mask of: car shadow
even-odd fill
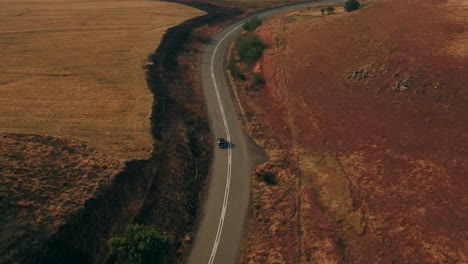
[[[231,142],[227,142],[227,147],[225,147],[231,149],[235,148],[236,145],[235,144]]]

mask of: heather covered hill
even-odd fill
[[[355,12],[345,13],[341,5],[335,5],[335,15],[321,15],[320,9],[299,11],[266,21],[256,32],[266,45],[264,56],[254,69],[265,78],[265,86],[258,91],[238,87],[246,114],[248,130],[269,153],[271,161],[258,169],[252,180],[252,211],[242,257],[247,263],[468,263],[467,249],[468,229],[467,214],[468,132],[468,81],[467,2],[458,0],[442,1],[409,1],[383,0],[374,2]],[[265,181],[265,176],[272,177],[277,181]]]

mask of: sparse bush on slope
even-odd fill
[[[242,37],[238,39],[236,49],[238,54],[241,61],[246,63],[250,65],[254,64],[263,54],[263,51],[265,47],[264,43],[257,36],[253,34],[251,34],[244,37]]]
[[[130,226],[129,227],[126,234],[122,237],[118,237],[110,239],[110,245],[113,253],[116,254],[117,260],[117,264],[125,264],[129,263],[136,264],[159,263],[166,263],[166,256],[170,246],[170,244],[167,239],[163,237],[160,233],[153,229],[137,224]]]
[[[231,74],[233,78],[241,80],[245,80],[246,78],[245,76],[237,66],[235,61],[231,60],[230,60],[227,65],[227,67]]]
[[[250,31],[254,31],[257,28],[262,24],[262,20],[261,20],[257,17],[255,16],[251,18],[246,22],[245,22],[243,26],[244,30]]]
[[[253,73],[253,76],[251,88],[253,90],[259,90],[263,87],[265,83],[265,79],[259,74],[257,73]]]
[[[348,0],[345,4],[345,6],[344,7],[347,12],[351,12],[359,9],[360,7],[360,3],[356,0]]]

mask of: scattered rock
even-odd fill
[[[411,77],[407,77],[407,78],[401,80],[397,80],[394,85],[393,88],[393,90],[402,91],[408,90],[410,87],[410,83],[412,79]]]
[[[376,77],[378,75],[383,75],[388,74],[389,70],[388,66],[384,64],[378,65],[374,63],[364,65],[358,68],[351,73],[351,74],[346,77],[349,79],[353,79],[360,80],[372,77]]]
[[[360,67],[354,71],[352,73],[348,78],[349,79],[361,80],[367,78],[369,74],[371,67],[371,65],[366,65]]]

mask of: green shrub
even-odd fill
[[[321,15],[324,15],[326,10],[326,8],[322,8],[320,9]]]
[[[238,54],[241,61],[251,65],[257,61],[262,55],[265,47],[264,43],[255,35],[254,34],[250,34],[245,37],[242,37],[238,39],[236,47],[237,54]]]
[[[351,12],[359,9],[360,7],[360,3],[356,0],[348,0],[345,4],[345,6],[344,7],[347,12]]]
[[[265,82],[264,78],[259,74],[257,73],[253,73],[253,76],[251,89],[256,90],[260,90],[263,86]]]
[[[211,39],[207,36],[203,35],[199,33],[196,33],[193,35],[193,39],[197,42],[204,44],[208,43],[210,40]]]
[[[254,16],[245,22],[243,26],[244,30],[251,31],[253,31],[262,24],[262,19],[261,21],[258,17]]]
[[[329,5],[326,9],[328,15],[333,14],[334,14],[335,9],[333,8],[335,7],[330,6]]]
[[[117,256],[117,264],[136,264],[159,263],[165,263],[167,254],[170,249],[170,244],[168,240],[163,237],[160,233],[153,229],[137,224],[128,226],[126,234],[122,237],[115,237],[110,240],[110,245],[112,252]]]
[[[257,175],[258,177],[269,185],[277,185],[278,181],[277,179],[277,175],[273,172],[267,170],[263,170],[259,172],[257,172]]]
[[[227,65],[227,67],[233,77],[233,78],[241,80],[245,80],[246,79],[244,74],[239,70],[235,62],[236,61],[230,60]]]

